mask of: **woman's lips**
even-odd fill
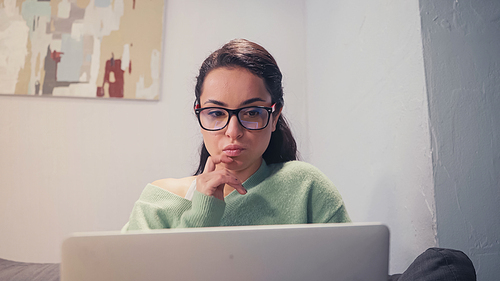
[[[238,156],[243,152],[244,148],[240,146],[236,145],[227,145],[223,150],[223,151],[226,155],[230,157],[234,157]]]

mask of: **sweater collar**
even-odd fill
[[[269,176],[271,170],[263,158],[261,165],[258,170],[245,181],[243,182],[243,186],[247,189],[249,189],[257,185]]]

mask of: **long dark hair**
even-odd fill
[[[195,89],[196,104],[200,104],[200,98],[202,91],[204,81],[209,72],[215,69],[223,67],[241,67],[246,69],[255,75],[263,79],[266,89],[271,94],[272,102],[276,104],[276,112],[280,112],[284,104],[282,82],[282,74],[275,60],[270,53],[261,46],[253,42],[243,39],[236,39],[229,42],[222,47],[211,54],[203,63],[200,68]],[[272,133],[269,145],[262,156],[267,164],[286,162],[293,160],[297,160],[297,146],[290,129],[282,113],[277,122],[276,130]],[[195,175],[203,173],[207,159],[210,155],[203,141],[200,152],[200,160],[198,168]]]

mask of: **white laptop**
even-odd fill
[[[61,281],[109,281],[146,280],[150,281],[163,280],[197,280],[212,281],[235,280],[241,281],[248,280],[256,281],[291,280],[309,281],[316,280],[357,280],[386,281],[388,274],[389,242],[389,229],[383,224],[309,224],[307,225],[281,225],[158,230],[147,232],[121,234],[117,232],[76,234],[64,241],[62,247]]]

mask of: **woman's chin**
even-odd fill
[[[239,159],[237,158],[239,157],[232,157],[230,158],[234,160],[233,161],[229,163],[224,163],[225,167],[226,168],[231,170],[236,169],[243,166],[244,164],[244,162]]]
[[[228,163],[221,163],[222,167],[223,167],[226,169],[236,172],[240,172],[249,166],[246,161],[240,157],[230,157],[234,160],[232,162]]]

